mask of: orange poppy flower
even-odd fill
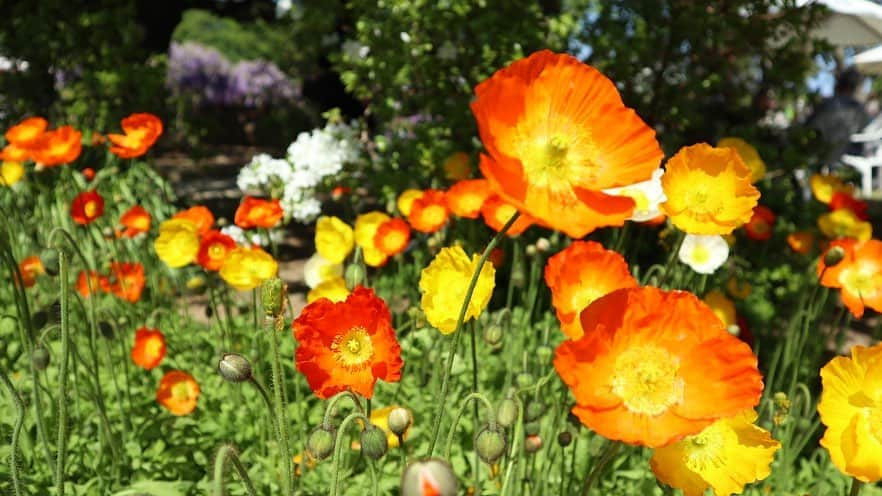
[[[145,284],[145,279],[144,268],[142,264],[135,262],[112,262],[110,268],[112,281],[109,289],[118,297],[129,302],[134,303],[140,300]]]
[[[282,218],[284,213],[279,200],[275,199],[269,201],[251,197],[246,195],[236,212],[234,221],[236,225],[244,229],[255,228],[253,227],[271,228],[277,225]]]
[[[554,363],[556,370],[575,396],[576,404],[572,411],[585,425],[606,438],[636,445],[659,447],[699,432],[718,419],[731,416],[757,405],[764,387],[756,359],[749,346],[730,334],[711,309],[691,293],[680,291],[666,291],[651,287],[619,289],[596,300],[581,313],[582,339],[566,341],[557,348]]]
[[[201,236],[208,232],[214,224],[215,219],[211,211],[205,206],[198,205],[179,212],[174,215],[173,218],[180,219],[185,219],[190,221],[196,225],[198,234]]]
[[[4,147],[0,153],[0,161],[15,162],[23,162],[31,158],[29,150],[10,143]]]
[[[448,189],[446,196],[447,204],[451,212],[458,217],[476,219],[479,215],[484,202],[491,194],[488,181],[484,179],[472,179],[459,181]]]
[[[188,373],[178,370],[173,370],[166,373],[161,380],[156,395],[157,402],[168,410],[174,415],[179,416],[186,415],[192,412],[196,407],[200,391],[200,387],[194,378]]]
[[[757,205],[753,210],[752,218],[744,225],[746,235],[752,240],[761,241],[769,240],[772,236],[776,216],[772,210],[765,206],[761,205]]]
[[[424,191],[422,195],[413,201],[408,216],[408,221],[415,230],[425,233],[432,233],[441,229],[446,223],[448,219],[449,213],[444,192],[439,190],[429,189]]]
[[[499,232],[517,211],[515,206],[505,201],[495,194],[486,199],[481,208],[481,213],[486,224],[495,231]],[[507,231],[507,236],[516,236],[522,233],[528,228],[536,222],[530,215],[522,213]]]
[[[632,275],[624,258],[617,252],[605,249],[600,243],[589,241],[575,241],[567,248],[549,258],[545,268],[545,280],[552,293],[552,302],[561,325],[561,329],[570,339],[578,339],[582,337],[583,331],[579,315],[587,306],[598,298],[620,288],[636,287],[638,283]]]
[[[856,242],[852,240],[839,240],[831,242],[831,246],[841,246],[846,254],[839,263],[831,267],[827,267],[824,262],[825,256],[819,260],[818,269],[822,285],[831,288],[840,288],[842,300],[845,305],[856,318],[862,318],[866,306],[878,311],[882,311],[882,241],[871,239],[864,242]]]
[[[494,192],[547,227],[560,230],[575,238],[581,238],[598,227],[623,224],[632,213],[636,203],[630,198],[607,195],[601,190],[648,180],[661,162],[663,154],[652,129],[643,122],[632,109],[625,107],[614,84],[597,70],[566,54],[556,54],[546,50],[532,54],[499,71],[476,87],[476,98],[471,105],[482,141],[489,155],[481,155],[480,168]]]
[[[203,236],[200,245],[196,260],[198,264],[207,270],[212,271],[219,271],[229,253],[236,248],[236,243],[231,237],[216,230],[211,230]]]
[[[131,359],[137,365],[147,370],[151,370],[160,364],[166,353],[166,343],[163,333],[157,329],[150,329],[142,327],[136,331],[134,343],[131,353]]]
[[[71,217],[77,224],[84,225],[91,223],[103,214],[104,208],[104,200],[95,190],[91,190],[78,194],[71,203]]]
[[[124,237],[132,237],[150,230],[152,220],[151,215],[144,208],[139,205],[135,205],[122,215],[120,219],[120,224],[126,229],[119,234]]]
[[[110,283],[107,277],[101,275],[95,271],[90,271],[88,272],[83,270],[79,273],[75,287],[78,293],[84,298],[88,298],[92,293],[93,288],[97,292],[107,292],[110,288]]]
[[[372,289],[357,286],[344,302],[335,303],[325,298],[321,298],[307,305],[292,325],[295,337],[299,343],[295,357],[297,369],[306,376],[310,388],[319,398],[326,399],[341,391],[350,390],[370,400],[377,379],[394,383],[400,380],[403,363],[400,354],[400,347],[391,324],[391,317],[386,303],[374,293]]]
[[[111,143],[110,151],[121,158],[134,158],[145,154],[156,141],[163,131],[162,121],[154,115],[147,113],[136,113],[130,115],[121,121],[121,126],[125,134],[107,134],[107,138]]]
[[[82,170],[82,174],[86,182],[90,182],[94,179],[95,175],[95,170],[92,168],[87,167]]]
[[[21,148],[28,148],[35,144],[38,140],[45,132],[48,126],[47,120],[41,117],[32,117],[24,120],[6,131],[5,136],[7,142],[12,143]]]
[[[796,253],[805,254],[810,252],[814,244],[814,234],[808,231],[802,231],[798,232],[792,233],[787,236],[787,243]]]
[[[36,283],[36,277],[41,274],[45,274],[45,270],[40,258],[37,256],[29,256],[22,260],[19,265],[19,270],[21,275],[23,286],[27,288],[33,287]]]
[[[829,205],[830,209],[834,211],[843,208],[851,210],[858,219],[865,221],[869,220],[868,208],[868,204],[861,200],[855,198],[847,192],[834,191]]]
[[[71,126],[65,126],[43,133],[29,148],[34,161],[48,167],[69,163],[77,159],[81,153],[82,145],[82,133],[76,130]]]
[[[410,240],[411,234],[410,226],[403,220],[399,218],[394,218],[380,224],[374,238],[375,247],[388,256],[393,256],[403,252],[406,248]]]

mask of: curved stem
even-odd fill
[[[485,248],[473,273],[459,314],[453,336],[453,340],[447,356],[447,363],[444,372],[438,406],[433,419],[433,432],[428,451],[428,456],[432,456],[439,435],[449,387],[449,381],[453,365],[453,361],[459,342],[466,313],[479,277],[480,273],[490,254],[521,214],[517,211],[491,240]]]
[[[18,496],[25,494],[22,487],[21,477],[19,473],[18,448],[19,441],[24,419],[25,409],[22,400],[7,376],[1,369],[0,371],[0,380],[8,391],[16,409],[16,417],[11,440],[11,450],[9,464],[12,481],[15,495]]]
[[[594,484],[600,477],[608,464],[615,456],[621,447],[621,443],[613,441],[607,446],[598,462],[592,469],[587,478],[583,489],[582,496],[589,496],[589,495]]]
[[[343,391],[333,396],[328,402],[323,419],[323,427],[329,428],[331,419],[336,412],[335,411],[337,404],[342,398],[350,398],[359,411],[363,413],[363,409],[356,395],[350,391]]]
[[[491,419],[493,415],[493,408],[491,403],[484,396],[479,393],[470,393],[463,401],[461,407],[460,407],[448,434],[448,436],[445,448],[445,459],[450,459],[450,452],[455,432],[458,425],[467,408],[468,404],[473,400],[483,402],[485,407],[490,414]]]
[[[59,373],[58,419],[55,476],[56,492],[58,496],[64,496],[64,471],[66,459],[67,429],[67,403],[66,399],[67,389],[67,373],[69,353],[69,301],[68,274],[69,269],[67,255],[63,250],[59,250],[59,276],[61,291],[61,359]]]
[[[339,481],[339,466],[342,446],[341,439],[346,437],[346,429],[353,420],[361,418],[366,426],[370,425],[370,421],[366,416],[359,412],[353,412],[342,421],[338,430],[334,445],[332,479],[332,485],[330,491],[330,496],[337,496]]]
[[[231,462],[236,472],[244,485],[246,492],[249,496],[256,496],[257,493],[252,482],[240,460],[236,451],[231,445],[224,445],[219,448],[215,458],[214,470],[213,493],[214,496],[223,496],[225,493],[225,484],[224,477],[226,470],[226,465],[227,461]]]

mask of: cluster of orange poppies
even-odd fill
[[[160,380],[156,395],[157,402],[174,415],[186,415],[190,413],[196,408],[200,391],[200,387],[194,378],[186,372],[179,370],[171,370],[166,372]],[[144,326],[135,331],[134,343],[130,355],[133,362],[140,367],[149,371],[161,364],[166,354],[166,343],[164,334],[158,329],[151,329]]]

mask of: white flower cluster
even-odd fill
[[[235,241],[237,245],[246,246],[250,246],[255,245],[263,247],[267,247],[270,243],[266,237],[253,231],[247,231],[235,225],[229,225],[221,228],[220,232],[230,237]],[[269,237],[273,243],[279,244],[284,241],[284,231],[279,229],[272,229],[269,233]]]
[[[314,220],[321,212],[321,205],[316,195],[316,189],[326,178],[339,174],[345,166],[358,160],[361,154],[356,127],[342,123],[328,123],[324,128],[298,134],[297,139],[287,148],[287,157],[282,159],[263,154],[255,155],[249,164],[242,168],[237,179],[237,185],[244,192],[259,191],[266,195],[279,199],[286,218],[308,223]]]

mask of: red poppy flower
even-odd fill
[[[120,224],[126,229],[119,234],[124,237],[133,237],[139,234],[144,233],[150,230],[152,219],[150,214],[144,208],[139,205],[135,205],[122,215],[120,219]]]
[[[855,215],[855,216],[864,221],[869,220],[868,207],[867,203],[854,197],[846,192],[839,191],[835,191],[832,196],[829,206],[832,211],[844,208],[851,210]]]
[[[144,266],[139,263],[123,262],[113,262],[110,269],[111,273],[111,291],[118,297],[129,302],[134,303],[140,300],[145,284]]]
[[[137,365],[147,370],[151,370],[160,364],[166,353],[166,343],[163,333],[157,329],[150,329],[143,327],[136,331],[134,343],[131,353],[131,359]]]
[[[319,398],[326,399],[341,391],[350,390],[368,399],[372,397],[376,380],[395,382],[400,380],[403,362],[400,356],[400,347],[391,324],[391,317],[387,305],[370,289],[359,286],[342,302],[336,303],[322,297],[306,306],[292,325],[295,337],[299,344],[295,355],[297,369],[306,376],[310,388]]]
[[[746,235],[751,239],[758,241],[766,241],[772,237],[776,216],[772,210],[765,206],[761,205],[757,205],[753,210],[752,218],[744,225]]]
[[[499,232],[517,211],[515,206],[502,200],[499,196],[493,195],[486,199],[481,208],[481,213],[486,224],[495,231]],[[536,222],[529,214],[522,213],[508,230],[506,234],[509,236],[516,236],[522,233]]]
[[[84,178],[87,182],[91,182],[94,179],[95,175],[95,170],[92,168],[86,168],[82,170],[82,174]]]
[[[85,225],[91,223],[103,214],[104,208],[104,199],[94,190],[86,191],[76,196],[71,204],[71,216],[76,224]]]
[[[110,283],[108,278],[95,271],[80,271],[75,287],[77,291],[83,298],[87,298],[92,294],[92,290],[99,292],[108,292],[110,289]]]
[[[444,192],[439,190],[429,189],[424,191],[420,197],[414,200],[410,207],[410,212],[408,215],[408,221],[415,230],[425,233],[432,233],[438,231],[446,224],[449,215]]]
[[[173,370],[166,373],[161,380],[156,395],[157,402],[175,416],[179,416],[186,415],[190,413],[196,408],[199,395],[200,395],[200,387],[194,378],[188,373],[178,370]]]
[[[173,218],[178,219],[185,219],[191,221],[197,228],[197,233],[201,236],[208,232],[214,224],[215,220],[214,216],[210,210],[204,206],[198,205],[179,212],[174,215]]]
[[[107,138],[111,143],[110,151],[121,158],[134,158],[145,154],[156,141],[163,131],[162,121],[154,115],[147,113],[134,113],[122,120],[121,125],[125,134],[108,134]]]
[[[216,230],[212,230],[205,234],[202,238],[196,260],[198,264],[207,270],[212,271],[219,271],[229,253],[233,251],[236,247],[236,243],[231,237]]]
[[[394,256],[404,251],[408,244],[411,236],[411,230],[409,225],[403,220],[399,218],[393,218],[379,225],[374,238],[375,247],[388,256]]]
[[[247,229],[256,227],[271,228],[277,225],[282,218],[284,213],[279,200],[275,199],[269,201],[246,196],[238,208],[235,214],[235,224],[243,229]]]
[[[82,145],[82,133],[69,126],[63,126],[63,127],[43,133],[29,148],[31,154],[31,158],[36,162],[48,167],[69,163],[77,159],[81,153]]]

